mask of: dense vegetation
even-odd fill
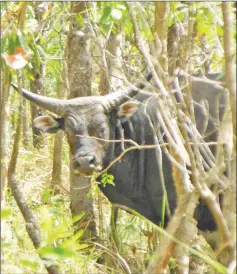
[[[1,40],[1,117],[0,121],[1,149],[1,181],[2,225],[1,242],[2,252],[1,261],[3,273],[111,273],[142,273],[146,268],[152,255],[163,238],[162,229],[158,229],[145,219],[120,211],[115,236],[114,227],[110,227],[110,217],[111,205],[100,192],[96,181],[92,180],[91,189],[70,191],[70,185],[75,185],[75,179],[70,173],[69,149],[62,132],[52,135],[47,135],[40,132],[32,125],[32,120],[44,111],[30,104],[11,88],[10,83],[14,82],[21,88],[25,88],[39,94],[56,98],[70,98],[89,95],[103,95],[122,88],[152,69],[156,76],[156,81],[165,89],[170,90],[171,77],[181,72],[188,74],[220,73],[220,78],[227,72],[226,86],[230,92],[232,117],[231,126],[233,130],[233,150],[229,158],[234,158],[235,150],[236,111],[235,106],[236,90],[233,77],[236,49],[236,23],[233,18],[236,11],[236,3],[204,2],[138,2],[134,3],[116,2],[1,2],[1,21],[2,25]],[[214,253],[201,236],[197,236],[192,248],[188,247],[190,258],[190,273],[227,273],[225,267],[216,261],[218,253]],[[87,207],[95,212],[97,231],[100,241],[95,242],[86,234],[91,228],[79,223],[87,214],[75,201],[75,192],[89,201]],[[177,261],[171,256],[167,269],[172,273],[177,273]],[[40,226],[31,234],[28,221],[33,219]],[[230,199],[234,199],[235,178],[231,177],[231,194]],[[105,173],[103,183],[113,183],[113,177]],[[232,244],[235,245],[235,234],[231,234]],[[229,273],[233,273],[233,264],[229,266]],[[233,175],[234,171],[230,160],[230,169]],[[107,264],[100,264],[100,260],[105,260]],[[57,269],[51,268],[52,265],[57,265]]]

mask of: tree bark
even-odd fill
[[[63,131],[60,131],[56,133],[54,141],[53,163],[53,167],[51,183],[52,188],[55,190],[55,193],[58,193],[59,188],[58,190],[57,186],[61,184],[62,163],[62,148],[64,133]]]
[[[34,126],[33,121],[35,118],[41,115],[42,115],[42,109],[34,104],[32,103],[30,103],[31,109],[32,125],[33,141],[33,145],[35,148],[39,148],[42,147],[43,143],[43,136],[39,129]],[[37,94],[42,95],[43,95],[43,85],[41,79],[41,75],[36,73],[35,75],[34,73],[35,79],[36,80],[31,80],[30,83],[30,87],[31,91]]]
[[[161,44],[161,51],[159,55],[158,60],[161,66],[166,73],[168,71],[168,67],[167,48],[167,28],[166,19],[168,11],[169,3],[167,2],[155,2],[155,31],[157,34]]]
[[[234,57],[234,50],[235,48],[233,42],[233,18],[232,14],[231,5],[234,3],[223,2],[222,4],[222,8],[224,24],[224,41],[225,63],[225,75],[227,87],[229,91],[231,107],[232,117],[233,131],[235,135],[236,133],[236,74]],[[234,138],[234,145],[236,149],[236,135]]]
[[[71,9],[72,13],[70,29],[68,35],[66,54],[67,58],[68,80],[70,92],[69,98],[72,98],[92,95],[91,94],[92,69],[90,59],[89,42],[90,42],[86,34],[90,31],[89,20],[87,10],[88,3],[84,2],[71,2]],[[93,205],[93,200],[86,197],[90,188],[90,180],[87,178],[80,175],[75,175],[72,170],[72,159],[70,159],[70,184],[71,206],[72,215],[75,216],[82,212],[86,213],[84,218],[77,226],[85,229],[84,240],[87,240],[96,237],[96,229]],[[81,16],[83,23],[79,25],[76,19],[77,16]]]
[[[35,93],[40,95],[44,95],[44,90],[42,78],[43,74],[43,62],[38,69],[37,67],[33,60],[32,59],[33,65],[33,67],[32,72],[34,76],[35,79],[30,81],[30,87],[31,91]],[[34,128],[33,121],[32,123],[33,143],[34,148],[38,148],[42,147],[44,138],[40,130],[35,127]],[[42,109],[34,104],[30,103],[31,109],[31,113],[32,121],[35,120],[34,119],[42,114]],[[40,0],[39,2],[35,2],[34,11],[35,9],[35,17],[39,24],[40,26],[40,22],[42,19],[42,12],[40,8],[38,8],[42,3]],[[40,41],[36,41],[37,44]]]
[[[22,110],[22,127],[23,143],[24,147],[27,147],[29,144],[29,128],[27,110],[27,100],[25,99],[23,99]],[[19,17],[18,26],[20,30],[24,31],[25,19],[26,14],[26,10],[28,3],[26,2],[22,4],[22,5],[19,12]],[[23,72],[21,78],[22,82],[22,86],[25,86],[25,76]]]
[[[1,182],[1,205],[3,205],[7,181],[7,165],[9,153],[9,118],[8,120],[9,114],[9,104],[8,102],[10,85],[9,84],[9,78],[10,76],[9,71],[7,67],[6,66],[3,75],[2,73],[3,78],[1,84],[2,88],[1,89],[1,103],[0,114],[1,126],[0,135],[1,159],[0,157],[1,163],[1,178],[0,176]]]
[[[180,67],[180,56],[182,56],[182,52],[181,54],[182,49],[182,45],[181,40],[183,36],[184,38],[184,28],[182,23],[180,22],[176,22],[169,28],[168,32],[167,51],[169,63],[168,61],[168,67],[169,75],[171,76],[175,75],[175,73],[176,69]]]
[[[100,95],[104,95],[111,92],[111,89],[116,90],[122,85],[121,73],[122,69],[122,38],[122,34],[119,30],[119,27],[117,27],[117,33],[111,33],[107,43],[106,49],[108,50],[110,54],[106,57],[107,64],[108,68],[103,68],[101,75],[100,84]],[[108,80],[106,76],[106,75],[108,75]]]
[[[110,54],[106,57],[106,61],[107,67],[103,67],[101,74],[100,83],[100,94],[103,95],[110,93],[113,90],[118,90],[122,83],[121,75],[122,69],[122,34],[120,31],[119,26],[116,26],[117,30],[117,33],[111,33],[109,39],[108,39],[106,48]],[[116,230],[116,224],[118,216],[118,208],[112,205],[111,210],[110,226],[111,230],[111,243],[115,243],[116,249],[119,249],[119,243]]]
[[[234,52],[233,21],[233,15],[231,7],[234,3],[230,2],[222,2],[222,9],[224,25],[224,43],[225,65],[225,79],[229,94],[230,109],[226,110],[228,111],[227,115],[232,118],[227,120],[225,126],[232,126],[232,128],[227,131],[232,134],[232,138],[233,145],[230,145],[232,140],[228,140],[226,151],[227,165],[227,174],[229,181],[229,183],[224,191],[223,206],[223,213],[225,217],[226,221],[231,237],[231,241],[230,246],[224,247],[219,254],[219,258],[222,263],[226,265],[230,265],[234,261],[236,257],[236,73]]]
[[[30,142],[29,123],[28,112],[28,101],[24,98],[23,97],[22,112],[22,129],[23,141],[23,145],[24,147],[28,147]],[[25,79],[21,79],[23,80],[22,86],[25,86]]]

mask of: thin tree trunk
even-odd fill
[[[168,59],[168,67],[169,75],[171,76],[175,75],[175,71],[180,67],[180,63],[182,62],[180,57],[182,56],[182,46],[183,46],[181,42],[182,37],[184,37],[184,28],[182,23],[180,22],[176,22],[169,28],[168,33],[167,49]]]
[[[26,99],[23,99],[22,110],[22,127],[23,143],[24,147],[27,147],[29,144],[29,122],[27,110],[27,104],[28,104]],[[25,19],[26,10],[28,3],[26,2],[24,2],[21,7],[20,11],[19,12],[19,19],[18,26],[20,30],[24,31]],[[25,86],[25,76],[23,72],[21,79],[22,83],[22,86]]]
[[[53,167],[51,183],[52,188],[56,189],[55,190],[55,193],[58,193],[58,189],[59,190],[57,186],[61,184],[62,163],[62,148],[64,133],[63,131],[60,131],[56,133],[54,141],[53,163]]]
[[[229,113],[226,114],[233,119],[231,122],[229,118],[225,123],[229,123],[225,126],[232,126],[232,129],[227,131],[230,133],[232,132],[233,138],[229,138],[233,141],[233,145],[230,146],[231,140],[227,143],[226,151],[227,165],[227,174],[229,181],[228,187],[224,190],[223,207],[223,213],[225,217],[226,221],[231,237],[231,244],[225,248],[223,248],[219,254],[219,258],[222,263],[228,266],[232,264],[236,257],[236,75],[234,50],[233,23],[233,15],[231,7],[234,3],[230,2],[222,2],[222,9],[224,25],[224,43],[225,65],[225,77],[226,83],[229,93],[230,110],[228,108]]]
[[[119,27],[117,27],[117,34],[111,33],[109,38],[107,44],[106,48],[110,54],[106,57],[107,64],[108,68],[103,68],[101,75],[100,84],[100,94],[103,95],[107,94],[107,93],[111,92],[111,87],[113,90],[117,90],[122,84],[121,74],[122,68],[122,34],[123,33],[119,32]],[[108,74],[108,78],[107,80],[107,76]]]
[[[64,131],[60,131],[56,133],[54,143],[53,163],[53,167],[51,183],[52,188],[53,188],[58,192],[57,186],[61,185],[62,162],[62,149],[63,145]],[[63,69],[62,68],[61,76],[58,82],[58,91],[57,93],[59,98],[64,99],[66,99],[67,95],[67,90],[69,89],[68,80],[68,74],[66,60],[65,61],[66,55],[66,49],[64,49],[64,57],[62,61],[62,65]],[[63,50],[63,45],[61,45],[61,50]]]
[[[161,49],[160,53],[158,57],[158,60],[161,66],[166,73],[168,70],[167,48],[167,29],[166,18],[168,13],[169,3],[167,2],[156,2],[155,5],[155,31],[157,34],[161,45]]]
[[[7,67],[6,66],[4,72],[2,75],[3,77],[1,85],[2,85],[1,92],[1,105],[0,112],[1,128],[0,132],[1,138],[0,136],[1,142],[0,144],[1,148],[1,179],[1,205],[3,205],[4,201],[6,187],[7,181],[7,165],[9,153],[9,118],[8,120],[9,114],[9,104],[8,102],[10,85],[9,84],[9,78],[10,76],[9,71]]]
[[[223,2],[222,4],[222,8],[224,24],[224,41],[225,63],[225,74],[227,87],[229,91],[231,107],[232,117],[233,131],[235,135],[236,133],[236,82],[235,57],[234,52],[235,48],[233,42],[233,18],[232,14],[231,5],[234,3]],[[234,136],[234,145],[236,148],[236,136]]]
[[[30,141],[29,126],[28,109],[28,101],[24,98],[23,97],[22,114],[22,126],[23,142],[23,146],[26,147],[29,145]],[[25,86],[25,79],[22,79],[22,86]]]
[[[67,47],[67,58],[68,78],[70,93],[69,98],[72,98],[84,96],[91,96],[92,69],[90,60],[89,41],[85,34],[90,31],[88,15],[86,11],[89,3],[83,2],[71,2],[72,11],[72,15],[70,29],[68,34]],[[74,175],[72,168],[72,159],[70,159],[70,184],[71,206],[72,215],[75,216],[82,212],[86,213],[82,223],[78,226],[85,229],[84,240],[96,237],[96,229],[93,205],[93,200],[88,198],[87,195],[90,189],[90,179],[87,178],[80,175]],[[84,22],[82,26],[78,26],[78,22],[76,22],[76,16],[82,16]]]
[[[62,162],[62,148],[63,144],[64,132],[60,130],[56,133],[54,141],[53,163],[53,167],[51,183],[52,188],[55,189],[55,193],[58,193],[59,191],[58,187],[57,186],[61,185]],[[64,92],[64,86],[60,79],[59,81],[58,90],[58,97],[62,99],[65,99]],[[65,69],[63,69],[62,75],[66,74],[65,73]]]
[[[111,33],[109,39],[108,39],[106,48],[110,54],[106,56],[106,61],[107,67],[104,67],[101,73],[100,84],[100,94],[103,95],[110,93],[113,90],[117,90],[122,84],[121,74],[122,70],[122,34],[119,29],[119,26],[117,26],[117,33]],[[110,226],[111,228],[111,242],[115,244],[117,250],[119,247],[119,243],[116,231],[116,223],[118,216],[118,208],[112,205],[111,210]],[[102,203],[98,203],[99,207]],[[101,217],[103,218],[103,214]],[[101,210],[98,211],[101,212]]]
[[[34,73],[35,80],[31,80],[30,83],[30,87],[31,91],[37,94],[42,95],[43,95],[43,85],[41,79],[41,75],[37,73]],[[33,142],[33,146],[36,148],[40,148],[43,144],[43,136],[39,129],[34,126],[33,121],[32,123]],[[41,115],[42,113],[42,109],[32,103],[30,103],[31,109],[31,113],[32,121],[37,117]]]
[[[43,67],[44,65],[42,61],[40,67],[41,68],[37,68],[36,63],[35,65],[33,60],[32,59],[33,65],[33,67],[32,72],[34,76],[35,79],[30,81],[30,85],[31,91],[35,93],[40,95],[44,95],[44,90],[42,78],[43,76]],[[35,127],[34,126],[33,121],[32,123],[33,143],[34,148],[39,148],[43,146],[44,142],[44,138],[40,130]],[[40,0],[39,2],[35,2],[34,9],[35,13],[35,17],[39,24],[39,26],[41,26],[40,22],[42,19],[42,11],[39,7],[42,3]],[[42,114],[42,109],[34,104],[31,103],[31,113],[32,121],[37,117]],[[39,44],[39,40],[35,42]]]
[[[23,132],[22,131],[23,137],[23,146],[26,147],[28,146],[30,142],[29,133],[29,127],[28,110],[27,108],[28,102],[25,98],[23,101],[23,113],[22,117],[23,119],[23,123],[22,127],[23,126],[22,130]],[[23,84],[22,86],[24,86]]]

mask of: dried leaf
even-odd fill
[[[23,48],[19,47],[17,47],[13,53],[12,55],[7,54],[6,52],[2,54],[2,56],[4,59],[7,65],[8,66],[14,69],[20,69],[24,67],[28,62],[28,54]]]

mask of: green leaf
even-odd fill
[[[72,218],[72,223],[74,224],[80,220],[85,216],[85,212],[81,212],[80,214]]]
[[[28,267],[35,271],[39,264],[39,262],[37,260],[23,259],[21,260],[20,261],[20,262],[23,266]]]
[[[161,215],[161,227],[164,227],[165,216],[166,208],[166,197],[167,196],[163,195],[162,200]]]
[[[101,183],[103,186],[104,187],[107,185],[105,184],[110,184],[114,185],[114,176],[111,174],[104,173],[103,175],[102,173]]]
[[[88,248],[90,246],[87,244],[81,244],[79,245],[78,246],[76,250],[78,250],[76,251]]]
[[[84,19],[80,14],[76,16],[75,21],[78,26],[78,27],[82,28],[84,25]]]
[[[3,37],[5,38],[1,38],[1,53],[5,52],[6,47],[8,39],[7,37]]]
[[[85,230],[81,229],[80,229],[76,234],[72,236],[72,238],[75,242],[79,240],[82,236],[84,234]]]
[[[52,189],[46,188],[44,188],[42,194],[41,199],[42,203],[48,203],[50,198],[52,194]]]
[[[14,211],[10,208],[2,208],[1,211],[1,218],[4,219],[8,219],[8,216],[9,218],[12,214],[12,211]]]
[[[6,242],[1,242],[1,247],[4,248],[12,246],[10,245],[12,244],[10,244]]]
[[[108,21],[109,17],[110,17],[112,12],[112,8],[110,7],[105,7],[103,13],[102,18],[101,16],[100,22],[104,22]]]
[[[223,37],[224,31],[223,32],[223,27],[219,25],[216,25],[216,30],[219,37]]]
[[[43,247],[39,249],[38,252],[40,256],[49,258],[54,259],[63,259],[72,258],[77,255],[76,252],[74,252],[67,248],[59,247]]]
[[[50,243],[51,243],[51,239],[50,235],[52,230],[52,217],[47,207],[45,206],[41,206],[40,209],[41,216],[45,216],[44,217],[42,221],[41,227],[45,232],[47,237],[46,241]]]
[[[11,56],[13,54],[16,46],[16,34],[14,34],[9,37],[9,43],[8,52]]]
[[[30,80],[34,81],[35,79],[34,75],[30,67],[28,66],[26,66],[26,68],[28,80]]]
[[[92,190],[91,187],[86,196],[89,200],[90,199],[92,198]]]
[[[78,245],[78,240],[81,238],[85,231],[86,230],[80,229],[82,230],[79,230],[76,234],[72,236],[68,239],[66,239],[64,240],[62,245],[60,246],[63,248],[70,248],[70,249],[75,251],[76,250],[77,250],[79,243]]]
[[[111,184],[114,185],[114,184],[113,180],[109,179],[107,180],[107,184]]]
[[[108,174],[108,179],[114,180],[114,176],[112,174]]]

